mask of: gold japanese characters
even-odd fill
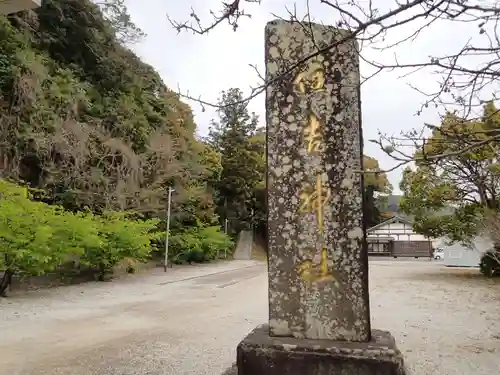
[[[331,192],[327,187],[323,186],[322,174],[317,171],[314,185],[309,184],[300,192],[300,200],[299,213],[313,214],[316,219],[317,225],[323,241],[324,239],[324,208],[331,198]],[[305,281],[309,283],[324,281],[335,281],[333,274],[328,268],[327,248],[323,246],[321,249],[321,259],[319,264],[315,264],[312,259],[306,259],[297,266],[297,271],[300,277]]]
[[[300,277],[305,281],[311,284],[316,282],[329,281],[336,281],[332,273],[328,269],[327,249],[324,246],[321,250],[321,260],[319,265],[314,264],[312,260],[308,259],[300,263],[297,267],[297,271]]]
[[[304,94],[308,92],[316,92],[325,91],[325,74],[322,65],[318,63],[313,63],[307,71],[301,72],[297,75],[293,82],[295,86],[299,93]]]
[[[316,176],[315,186],[308,185],[303,189],[300,195],[300,202],[299,211],[303,213],[311,213],[315,215],[318,225],[320,232],[323,233],[324,229],[324,221],[323,223],[324,213],[323,209],[325,205],[326,205],[330,198],[330,191],[323,186],[321,173],[317,173]]]
[[[311,214],[315,217],[322,241],[324,242],[324,208],[329,202],[331,198],[331,193],[328,187],[323,185],[323,173],[316,170],[313,183],[308,183],[301,189],[300,196],[299,213],[304,214]],[[325,281],[335,281],[335,277],[328,267],[328,249],[323,245],[320,250],[321,254],[321,259],[319,264],[314,263],[313,259],[307,259],[301,262],[296,268],[299,276],[306,282],[310,284]],[[305,94],[309,92],[317,92],[325,90],[325,76],[322,67],[315,63],[308,71],[299,73],[294,80],[294,84],[300,94]],[[304,129],[304,141],[308,154],[320,152],[324,151],[321,120],[310,110],[307,124]]]
[[[304,139],[307,145],[307,149],[308,153],[319,152],[323,151],[323,146],[320,121],[314,113],[309,114],[309,120],[307,125],[304,130]]]

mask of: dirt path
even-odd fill
[[[174,375],[219,374],[234,361],[236,345],[251,329],[267,320],[267,281],[265,264],[249,261],[234,261],[208,265],[188,267],[165,274],[161,271],[145,276],[139,275],[111,283],[95,283],[35,292],[0,302],[0,374],[19,375]],[[473,276],[477,272],[451,272],[440,267],[435,262],[419,261],[373,261],[370,266],[371,309],[374,328],[391,330],[405,355],[408,365],[415,375],[490,375],[498,372],[500,365],[500,284]]]
[[[252,231],[242,231],[239,235],[236,249],[232,257],[237,260],[250,260],[252,257],[253,239],[253,235]]]
[[[261,321],[262,306],[249,296],[262,301],[266,294],[265,264],[241,261],[191,267],[187,267],[166,275],[160,271],[145,277],[140,275],[111,283],[96,283],[35,292],[3,301],[0,307],[0,374],[21,375],[66,374],[204,374],[221,372],[233,359],[234,343]]]

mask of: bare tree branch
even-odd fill
[[[262,93],[267,87],[284,78],[317,56],[353,39],[357,39],[360,44],[360,57],[367,68],[361,80],[361,85],[383,72],[401,71],[401,77],[408,78],[417,73],[427,73],[436,76],[437,90],[429,92],[413,82],[408,85],[422,95],[423,101],[417,111],[417,115],[430,106],[443,111],[454,110],[460,118],[471,122],[486,102],[483,96],[487,94],[487,100],[495,100],[500,97],[498,82],[500,75],[500,37],[498,30],[500,15],[500,7],[497,0],[484,1],[476,0],[420,0],[394,1],[392,10],[385,4],[381,4],[386,11],[379,10],[372,0],[365,2],[346,0],[319,0],[326,12],[331,11],[336,27],[349,30],[350,34],[334,43],[320,48],[313,39],[316,50],[296,63],[284,67],[280,75],[270,81],[266,81],[253,65],[261,82],[250,90],[248,96],[241,101],[246,103]],[[476,139],[463,145],[462,149],[450,150],[441,154],[428,155],[424,153],[429,131],[435,131],[440,127],[425,125],[419,131],[413,130],[399,136],[380,134],[379,140],[371,140],[396,161],[396,165],[384,172],[389,172],[411,162],[434,161],[464,154],[497,142],[500,138],[498,134],[489,134],[488,139]],[[382,53],[393,51],[404,44],[412,43],[438,23],[447,25],[451,28],[463,27],[463,25],[477,25],[477,34],[471,35],[458,50],[435,56],[427,56],[414,61],[399,57],[394,52],[391,61],[374,58],[372,54],[365,52],[367,48]],[[241,17],[251,17],[242,8],[243,3],[261,3],[257,0],[235,0],[229,3],[221,2],[221,11],[212,13],[213,20],[205,26],[193,10],[189,21],[181,22],[169,21],[179,31],[190,31],[203,35],[226,22],[236,31]],[[309,0],[304,0],[306,15],[298,16],[296,7],[286,11],[290,21],[297,23],[307,33],[312,19]],[[219,108],[218,104],[179,90],[179,96],[194,101],[205,107]],[[421,152],[415,157],[416,150]],[[454,138],[447,134],[448,139]],[[389,43],[389,36],[393,37]]]

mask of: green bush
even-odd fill
[[[500,251],[496,250],[491,250],[484,253],[481,258],[480,263],[480,272],[487,277],[491,277],[500,276],[500,264],[498,260],[500,257]]]
[[[219,227],[215,226],[213,227],[207,227],[202,229],[198,232],[201,239],[201,241],[203,252],[209,261],[210,260],[215,259],[220,251],[227,251],[228,253],[232,251],[234,246],[234,243],[231,238],[221,231]]]
[[[29,190],[0,179],[0,271],[5,274],[0,280],[0,295],[5,291],[12,275],[18,273],[30,275],[42,275],[70,262],[76,263],[81,267],[98,271],[100,279],[106,278],[120,261],[127,260],[131,264],[148,260],[155,245],[158,251],[164,252],[165,234],[156,231],[159,219],[141,220],[128,213],[107,213],[100,216],[89,213],[73,213],[65,210],[60,207],[30,200]],[[216,259],[220,251],[232,251],[233,241],[216,226],[185,229],[171,235],[169,242],[169,257],[174,263],[197,262],[204,262]]]
[[[206,262],[216,259],[219,252],[224,251],[230,252],[233,248],[233,242],[229,236],[222,232],[218,226],[206,227],[190,228],[182,230],[172,234],[169,239],[169,260],[178,264],[196,262]],[[164,254],[165,242],[165,232],[156,238],[155,244],[159,250]]]
[[[62,265],[73,261],[89,268],[98,270],[102,279],[117,263],[125,259],[143,261],[147,259],[152,249],[150,245],[152,231],[156,228],[157,220],[140,221],[129,219],[125,213],[111,213],[99,216],[88,213],[74,213],[66,211],[58,206],[32,201],[26,188],[22,188],[0,178],[0,272],[4,273],[0,280],[0,294],[4,293],[12,276],[17,273],[32,275],[41,275],[55,270]]]
[[[83,255],[84,249],[89,246],[100,246],[100,240],[96,231],[92,231],[94,224],[91,219],[83,215],[76,215],[66,212],[59,207],[29,200],[28,190],[17,186],[0,179],[0,250],[3,255],[0,259],[0,271],[22,272],[35,275],[45,273],[54,269],[60,264],[70,259],[72,255]]]
[[[99,246],[87,247],[81,260],[81,263],[89,267],[99,269],[101,280],[106,275],[112,273],[112,269],[121,261],[127,259],[132,259],[136,261],[146,261],[149,257],[152,251],[151,242],[152,233],[159,221],[160,220],[150,220],[144,221],[131,219],[127,217],[127,213],[107,213],[102,216],[95,216],[93,220],[96,224],[100,241]]]

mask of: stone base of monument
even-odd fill
[[[394,338],[389,332],[376,330],[372,330],[372,341],[363,343],[339,341],[301,339],[269,336],[269,330],[267,324],[258,327],[253,331],[237,346],[237,365],[228,370],[225,374],[230,375],[384,375],[406,375],[402,353],[397,348]]]

